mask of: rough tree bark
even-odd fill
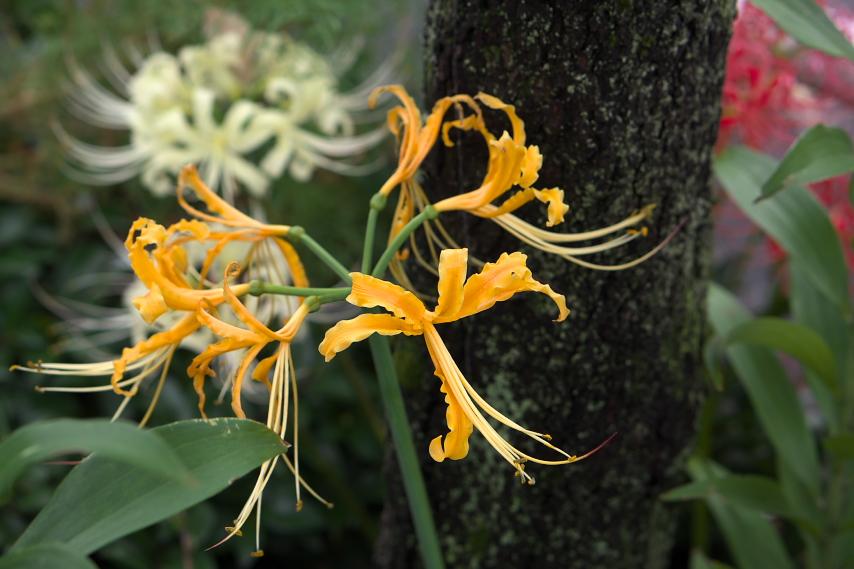
[[[436,464],[426,454],[430,439],[444,432],[445,402],[431,368],[402,368],[408,406],[448,567],[666,568],[675,524],[674,508],[659,501],[659,494],[681,482],[683,462],[693,440],[702,390],[700,375],[711,222],[710,158],[717,131],[726,49],[735,12],[735,0],[519,0],[432,0],[428,9],[426,39],[426,108],[443,95],[484,91],[513,104],[526,124],[529,144],[538,144],[545,158],[537,187],[563,187],[570,208],[563,231],[583,231],[611,224],[648,203],[658,204],[648,237],[590,260],[613,265],[636,258],[662,240],[687,216],[686,224],[661,254],[624,273],[591,271],[524,246],[490,222],[461,214],[448,220],[453,233],[477,258],[494,261],[503,250],[527,252],[534,277],[566,295],[572,314],[564,324],[550,321],[557,313],[547,298],[531,294],[440,330],[463,373],[492,405],[521,424],[552,435],[557,446],[581,455],[617,431],[619,436],[591,459],[567,466],[528,465],[538,484],[520,485],[512,470],[475,431],[468,458]],[[460,134],[455,148],[437,148],[426,165],[424,186],[433,200],[478,187],[487,163],[482,138]],[[394,457],[387,457],[388,497],[374,563],[383,569],[421,566]],[[400,341],[401,361],[413,361],[419,342]],[[532,204],[520,216],[542,225],[545,209]],[[498,136],[508,125],[497,111],[486,118]],[[545,458],[544,448],[522,447]]]

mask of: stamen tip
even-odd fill
[[[264,553],[264,551],[260,549],[256,551],[251,553],[250,556],[256,558],[263,557]]]
[[[296,511],[299,512],[303,509],[304,502],[301,500],[299,500],[296,504]]]

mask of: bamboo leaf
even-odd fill
[[[731,147],[715,160],[715,172],[723,187],[747,216],[785,249],[793,261],[803,268],[807,276],[815,287],[824,294],[846,315],[850,313],[850,300],[848,294],[848,274],[839,238],[824,208],[810,192],[798,185],[793,185],[770,200],[754,203],[755,199],[760,196],[762,183],[770,177],[776,167],[775,161],[769,157],[742,147]]]
[[[88,554],[118,538],[169,517],[204,500],[226,488],[232,480],[245,474],[266,460],[285,452],[287,448],[279,436],[262,424],[247,419],[221,418],[220,419],[180,421],[151,430],[179,455],[197,483],[190,487],[139,466],[133,466],[105,457],[93,456],[74,468],[60,485],[49,502],[15,544],[13,550],[40,543],[61,542],[82,554]]]
[[[791,183],[808,183],[834,177],[854,170],[854,148],[847,132],[842,129],[819,124],[806,131],[795,141],[771,176],[762,186],[760,200],[768,198]]]
[[[854,48],[848,40],[839,30],[821,8],[814,0],[751,0],[753,4],[760,8],[784,30],[797,40],[804,45],[838,57],[844,57],[854,61]]]
[[[849,336],[848,326],[834,303],[818,290],[799,263],[791,262],[789,267],[791,287],[791,308],[795,321],[812,329],[822,338],[833,354],[840,377],[845,377],[848,364]],[[829,425],[838,425],[840,413],[839,400],[813,372],[807,369],[805,377]]]
[[[749,345],[732,345],[725,350],[739,380],[747,393],[766,434],[778,455],[809,488],[817,492],[819,484],[818,456],[814,441],[808,429],[798,397],[779,360],[766,348]],[[723,288],[713,283],[709,288],[708,305],[708,317],[716,334],[724,336],[751,318],[736,298]]]
[[[782,351],[798,359],[802,364],[816,372],[833,393],[839,393],[838,374],[834,358],[829,348],[822,338],[808,327],[776,318],[756,318],[733,329],[727,336],[727,344],[745,343],[760,345]]]
[[[107,457],[146,469],[170,478],[189,481],[190,475],[175,452],[156,435],[140,429],[132,423],[99,419],[76,420],[72,419],[58,419],[28,425],[16,430],[0,444],[0,503],[9,495],[13,482],[27,467],[61,455],[74,453],[87,455],[94,452],[103,457]]]
[[[684,485],[669,491],[661,497],[668,501],[707,498],[713,495],[720,496],[726,504],[731,504],[761,513],[772,514],[792,519],[796,517],[788,506],[780,488],[775,480],[767,477],[751,475],[734,475],[718,478],[710,478]]]
[[[727,504],[719,495],[710,495],[705,500],[724,536],[739,569],[796,569],[785,549],[782,541],[769,521],[762,514],[731,504]],[[689,474],[696,481],[704,481],[710,478],[721,478],[729,474],[726,470],[709,460],[695,457],[689,460],[688,467]]]

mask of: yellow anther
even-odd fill
[[[303,502],[304,501],[300,500],[296,503],[296,511],[299,512],[303,509]]]
[[[234,527],[226,527],[225,530],[230,533],[232,533],[238,536],[242,536],[242,531],[238,530],[236,530],[236,532]]]
[[[259,557],[263,557],[264,553],[264,551],[262,550],[257,550],[259,551],[252,552],[250,555],[250,556],[258,558]]]
[[[552,440],[552,436],[548,434],[545,434],[541,436],[546,440],[550,441]]]

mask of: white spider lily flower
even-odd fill
[[[363,164],[358,159],[388,135],[384,126],[359,135],[355,125],[377,120],[376,114],[366,112],[366,93],[387,79],[392,65],[385,65],[349,95],[337,92],[338,75],[346,70],[345,59],[352,63],[353,53],[337,53],[340,62],[331,61],[284,34],[254,32],[240,19],[232,16],[233,22],[218,34],[211,35],[205,44],[182,47],[177,57],[159,50],[138,63],[135,74],[124,68],[114,50],[106,50],[105,66],[109,81],[122,96],[101,85],[72,61],[69,66],[74,86],[69,96],[69,109],[80,118],[98,127],[130,131],[130,144],[118,147],[102,147],[77,140],[57,125],[55,129],[73,165],[68,174],[85,184],[112,185],[139,175],[143,184],[157,196],[171,194],[179,169],[188,163],[197,163],[206,183],[231,203],[241,187],[253,197],[264,197],[272,180],[288,172],[297,180],[307,181],[317,168],[348,175],[361,175],[375,170],[377,163]]]

